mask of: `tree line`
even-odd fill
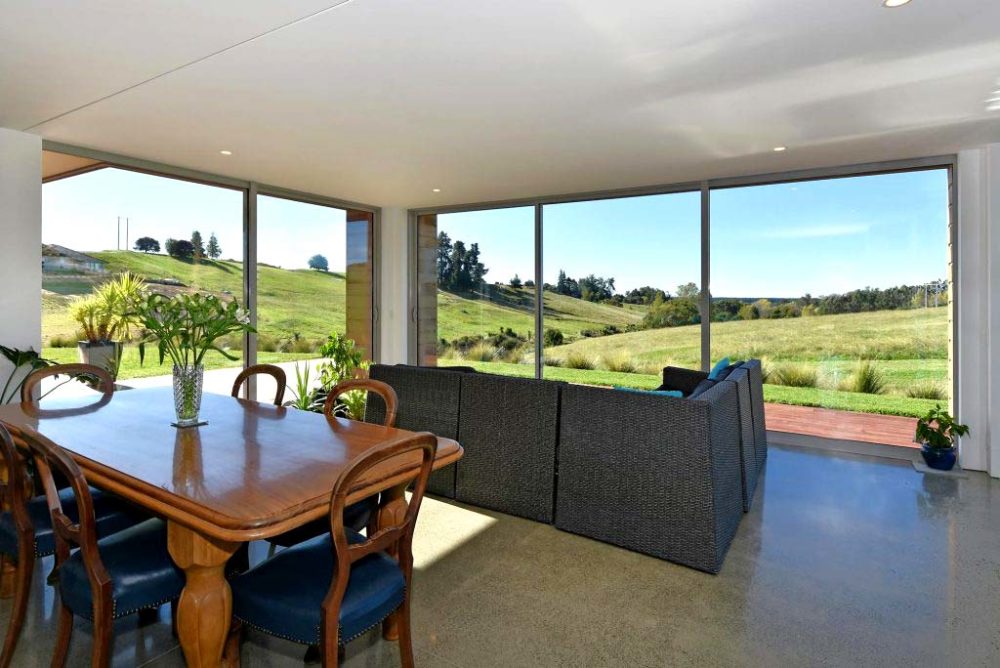
[[[797,299],[713,299],[711,305],[712,321],[768,319],[940,306],[948,303],[948,284],[946,280],[938,279],[923,285],[901,285],[883,289],[867,287],[843,293],[814,297],[808,293]],[[696,324],[701,321],[700,291],[696,283],[690,282],[677,286],[675,294],[652,286],[645,286],[622,293],[617,293],[614,277],[603,277],[592,274],[579,278],[570,277],[560,268],[556,284],[543,283],[543,290],[591,302],[619,306],[634,304],[648,307],[640,328],[646,329]],[[438,234],[437,266],[438,284],[441,289],[462,293],[485,287],[482,280],[489,270],[481,263],[478,243],[473,243],[467,248],[464,242],[451,239],[446,232]],[[516,274],[507,284],[514,289],[534,289],[533,281],[524,281]]]
[[[189,240],[168,238],[164,244],[166,253],[172,257],[183,260],[200,260],[206,257],[215,260],[222,256],[222,249],[214,232],[211,233],[206,246],[199,230],[194,230]],[[147,236],[138,238],[133,246],[134,250],[145,253],[158,253],[162,250],[158,239]]]

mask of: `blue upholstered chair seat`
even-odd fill
[[[100,557],[112,581],[113,618],[117,618],[145,608],[155,607],[178,598],[185,584],[184,574],[173,562],[168,553],[166,523],[159,519],[150,519],[97,541]],[[60,594],[64,603],[77,615],[91,619],[93,609],[91,588],[80,552],[76,551],[59,569]]]
[[[249,626],[286,639],[305,644],[319,644],[321,640],[321,612],[323,601],[333,580],[334,552],[331,536],[327,533],[284,550],[231,581],[234,616]],[[398,563],[385,553],[374,553],[354,563],[350,572],[350,579],[340,610],[339,644],[343,645],[379,624],[404,602],[405,580]],[[360,534],[347,529],[348,538],[351,543],[360,543],[366,539]]]
[[[330,533],[330,519],[325,516],[267,540],[277,546],[291,546],[311,539],[320,535]],[[374,495],[357,503],[346,507],[344,511],[344,526],[355,531],[360,531],[365,528],[372,513],[377,506],[378,496]]]
[[[99,536],[106,536],[134,525],[146,519],[139,510],[131,506],[116,496],[91,488],[91,491]],[[33,525],[35,534],[35,555],[41,557],[55,553],[55,545],[50,514],[45,496],[41,495],[31,499],[27,504],[27,511]],[[3,512],[0,516],[0,553],[16,558],[18,553],[18,536],[11,512]],[[76,500],[70,487],[59,491],[63,511],[75,522],[78,518]]]

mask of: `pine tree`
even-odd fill
[[[206,248],[206,252],[209,257],[214,260],[218,259],[222,253],[221,249],[216,236],[212,231]]]
[[[205,248],[202,237],[199,231],[195,230],[192,234],[190,241],[194,249],[194,256],[195,260],[201,260],[205,255]]]

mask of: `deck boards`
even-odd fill
[[[869,414],[819,408],[767,403],[764,408],[767,430],[802,434],[812,436],[912,448],[920,447],[912,441],[916,424],[915,418]]]

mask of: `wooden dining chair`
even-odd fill
[[[113,621],[121,617],[178,600],[185,583],[183,571],[176,566],[168,553],[166,523],[160,519],[150,519],[103,538],[99,538],[93,495],[80,469],[66,451],[29,427],[24,427],[21,432],[31,452],[47,498],[54,533],[60,603],[59,620],[52,666],[65,666],[75,614],[93,621],[92,667],[102,668],[109,665],[112,645]],[[69,481],[77,512],[75,518],[69,514],[53,478],[56,471]]]
[[[55,554],[55,538],[45,493],[38,492],[29,472],[25,455],[16,445],[7,429],[0,425],[0,461],[6,473],[6,479],[0,486],[0,567],[5,589],[13,591],[13,604],[0,658],[0,668],[5,668],[11,664],[25,618],[35,563],[37,559]],[[106,536],[134,525],[148,518],[141,511],[113,495],[91,489],[98,536]],[[101,383],[105,394],[113,389],[109,375],[102,369],[85,365],[64,365],[91,375]],[[77,514],[76,502],[71,488],[67,487],[58,492],[67,515],[75,518]],[[29,391],[22,393],[22,400],[34,400],[34,389],[42,378],[52,374],[35,372],[25,381]],[[49,576],[50,584],[55,584],[55,574]],[[64,368],[61,373],[74,373]]]
[[[412,551],[413,533],[437,447],[436,437],[426,432],[387,443],[360,456],[338,478],[332,491],[327,533],[278,553],[231,581],[234,619],[233,634],[237,635],[242,624],[292,641],[321,647],[323,667],[338,666],[338,649],[391,617],[396,628],[403,668],[414,666],[410,622],[410,601],[413,564]],[[373,468],[409,456],[411,464],[416,454],[420,454],[420,467],[408,505],[399,486],[396,495],[384,495],[379,507],[379,526],[368,538],[344,525],[345,502],[359,479]],[[238,646],[238,641],[231,638],[230,647]]]
[[[344,380],[334,386],[328,394],[324,404],[324,414],[329,418],[334,417],[338,398],[347,392],[361,390],[375,393],[380,396],[385,405],[385,417],[382,424],[387,427],[394,427],[399,403],[397,394],[391,386],[381,381],[367,378]]]
[[[353,379],[339,383],[331,389],[324,403],[324,414],[329,418],[333,418],[337,404],[336,400],[344,393],[349,391],[364,390],[378,394],[385,404],[386,410],[383,426],[394,427],[398,404],[397,396],[392,387],[380,381],[369,379]],[[285,547],[297,544],[328,532],[328,523],[322,518],[267,539],[272,546]],[[353,530],[360,531],[366,527],[377,504],[377,497],[370,497],[345,508],[344,524]]]
[[[284,370],[277,366],[269,364],[261,364],[248,367],[239,374],[234,382],[232,390],[232,396],[238,398],[243,385],[251,376],[262,374],[269,375],[274,378],[277,387],[274,400],[273,402],[275,406],[281,406],[283,401],[287,383],[287,379]]]
[[[67,380],[63,384],[75,380],[90,380],[97,391],[101,392],[103,398],[110,398],[114,391],[114,381],[109,373],[105,369],[92,365],[79,363],[54,365],[36,370],[27,376],[21,390],[21,404],[36,404],[40,398],[36,391],[43,379],[50,377],[67,376]],[[58,389],[60,385],[49,392]]]

